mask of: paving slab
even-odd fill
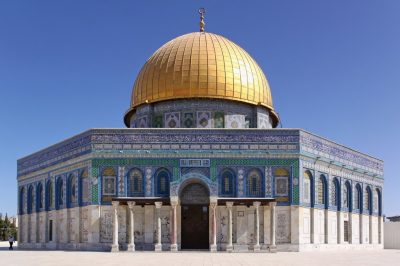
[[[287,252],[269,253],[228,253],[222,252],[212,253],[204,251],[163,252],[159,253],[149,252],[119,252],[115,253],[101,252],[69,251],[54,251],[40,250],[36,251],[20,250],[16,249],[12,251],[8,251],[8,242],[0,242],[0,257],[1,265],[22,265],[45,266],[84,265],[88,266],[119,265],[129,265],[164,266],[168,265],[181,266],[203,266],[207,265],[218,266],[231,266],[248,265],[255,266],[259,265],[288,266],[298,265],[313,266],[346,266],[363,265],[361,266],[376,265],[400,265],[400,250],[363,250],[353,251],[349,250],[333,251]]]

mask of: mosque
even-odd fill
[[[201,9],[200,31],[179,36],[160,47],[146,62],[137,77],[133,87],[130,106],[124,116],[125,129],[91,129],[18,160],[17,164],[18,198],[19,247],[29,249],[93,250],[106,251],[174,251],[189,250],[269,252],[326,249],[382,249],[383,243],[382,197],[383,189],[383,161],[301,129],[277,128],[280,118],[274,109],[270,86],[261,68],[245,50],[223,36],[204,31],[204,13]]]

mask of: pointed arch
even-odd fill
[[[53,182],[50,180],[48,180],[46,184],[46,210],[50,210],[50,209],[54,208],[54,193]]]
[[[317,201],[316,199],[317,204],[327,206],[327,180],[325,175],[321,174],[318,179],[317,182]]]
[[[111,196],[116,195],[116,182],[117,175],[115,169],[112,167],[106,167],[102,172],[103,193],[103,195]]]
[[[354,205],[354,209],[356,209],[361,212],[362,210],[362,192],[361,185],[358,183],[355,188]]]
[[[372,214],[372,191],[369,185],[367,185],[364,193],[364,197],[363,208],[364,212],[369,213],[367,214]]]
[[[25,188],[23,187],[21,187],[19,191],[19,212],[21,215],[24,214],[24,209],[25,205],[24,204],[25,192]]]
[[[28,189],[27,202],[27,213],[29,214],[33,212],[34,210],[34,192],[33,185],[29,185]]]
[[[331,182],[330,187],[330,206],[338,210],[340,210],[340,185],[339,181],[337,177],[334,177]]]
[[[264,192],[263,185],[264,184],[263,179],[263,175],[261,171],[257,168],[253,168],[248,171],[247,178],[247,187],[246,191],[248,197],[263,197]]]
[[[65,199],[64,190],[63,178],[61,176],[57,178],[56,185],[56,207],[57,209],[61,208],[64,204]]]
[[[90,182],[87,169],[85,169],[81,171],[79,178],[79,194],[78,192],[79,198],[79,202],[80,204],[90,202],[89,194],[90,192]]]
[[[377,188],[376,187],[375,192],[377,196],[376,205],[377,203],[377,212],[379,216],[382,216],[382,196],[380,188]]]
[[[303,174],[303,201],[306,203],[311,204],[312,207],[314,202],[313,191],[313,179],[314,181],[313,175],[310,170],[305,170]]]
[[[77,202],[77,179],[75,174],[70,174],[68,178],[67,185],[67,206],[70,207],[74,206]]]
[[[128,184],[128,196],[132,197],[135,196],[144,196],[144,191],[143,172],[138,168],[132,168],[128,173],[128,180],[127,178]]]
[[[42,182],[39,182],[36,187],[36,211],[39,211],[43,209],[44,207],[44,194]]]
[[[352,194],[351,185],[349,181],[346,181],[344,186],[343,189],[343,207],[349,211],[351,211],[352,207]]]
[[[156,196],[160,196],[164,197],[169,196],[170,190],[170,179],[171,175],[169,171],[165,168],[160,168],[156,171],[155,176],[155,192]]]
[[[219,185],[220,183],[219,195],[223,197],[235,197],[236,185],[236,176],[235,172],[231,169],[230,168],[226,168],[221,171],[220,176],[220,180]]]

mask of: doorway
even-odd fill
[[[181,204],[182,208],[181,219],[181,249],[209,249],[209,194],[208,189],[201,184],[197,183],[191,183],[182,190],[181,197]]]

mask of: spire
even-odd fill
[[[199,8],[198,13],[199,11],[200,17],[200,24],[199,22],[200,28],[200,32],[204,32],[205,23],[204,20],[205,8]]]

